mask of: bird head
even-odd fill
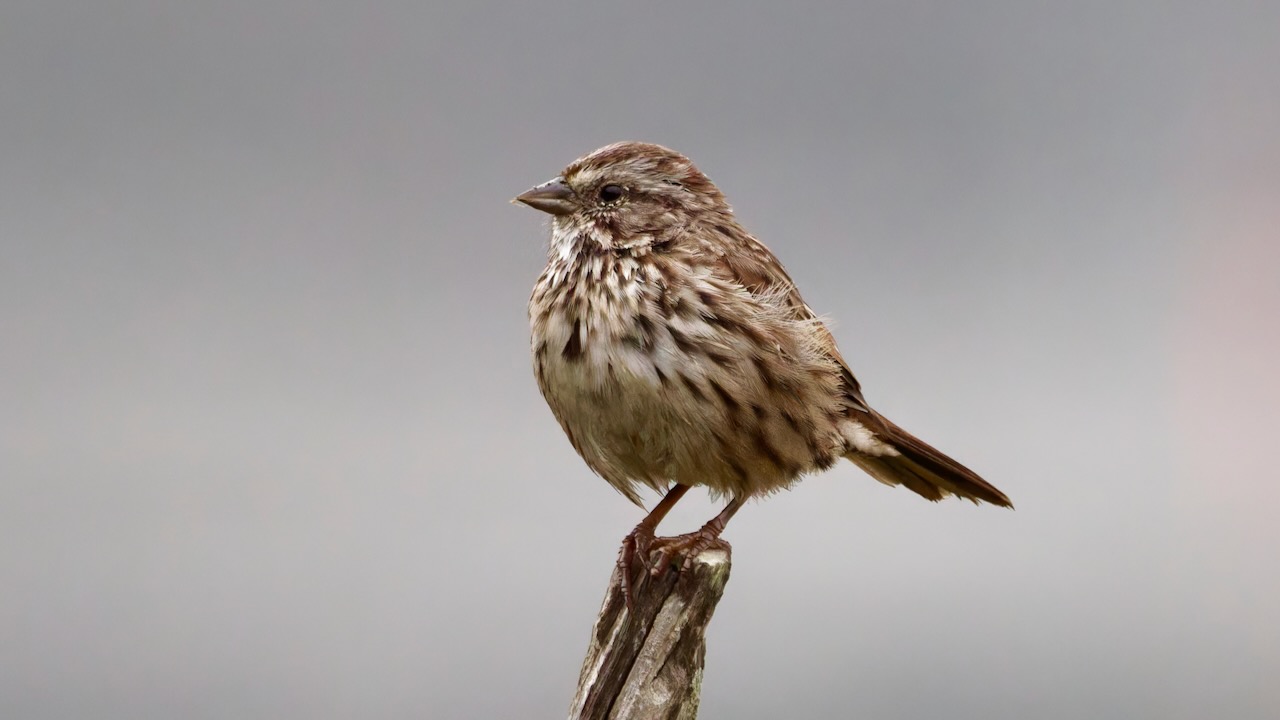
[[[589,239],[605,250],[638,249],[673,242],[705,215],[731,212],[722,195],[712,182],[683,155],[659,145],[636,142],[619,142],[601,148],[571,163],[558,176],[519,195],[513,200],[552,215],[554,234]]]

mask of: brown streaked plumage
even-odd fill
[[[606,146],[570,164],[558,177],[515,198],[553,216],[549,263],[536,283],[529,305],[535,374],[545,399],[575,448],[591,468],[637,505],[639,486],[669,493],[625,540],[620,558],[625,583],[635,559],[645,560],[651,544],[664,548],[656,574],[674,554],[690,557],[716,540],[730,517],[748,499],[788,487],[806,473],[825,469],[844,456],[885,484],[901,485],[932,501],[949,495],[1010,507],[1009,498],[979,476],[870,409],[827,328],[802,299],[792,280],[771,252],[739,225],[719,189],[683,155],[654,144],[624,142]],[[658,522],[691,485],[732,498],[724,511],[698,532],[672,539],[652,537]]]

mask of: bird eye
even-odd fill
[[[610,184],[600,188],[599,195],[600,200],[607,203],[611,203],[620,199],[624,193],[624,189],[617,185]]]

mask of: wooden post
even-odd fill
[[[705,654],[705,632],[730,574],[731,550],[727,542],[720,541],[696,557],[689,571],[677,574],[673,569],[660,578],[651,579],[646,572],[634,588],[635,612],[628,612],[621,591],[619,574],[616,567],[595,625],[569,716],[570,720],[692,720],[697,713]]]

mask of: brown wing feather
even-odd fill
[[[829,330],[819,322],[815,322],[821,348],[840,366],[849,417],[898,451],[899,455],[873,455],[852,451],[845,456],[878,480],[891,485],[901,484],[926,499],[936,501],[950,495],[1012,508],[1009,498],[974,472],[903,429],[874,410],[866,403],[859,383],[843,358]],[[742,287],[757,297],[768,298],[789,308],[797,319],[818,321],[818,317],[804,301],[783,266],[767,248],[740,228],[726,223],[698,235],[705,238],[701,250],[721,277]]]
[[[860,385],[843,358],[833,336],[813,310],[805,303],[796,286],[782,265],[768,248],[739,227],[735,231],[724,225],[719,225],[711,236],[720,235],[716,240],[733,239],[733,245],[722,242],[704,242],[702,251],[711,257],[713,267],[721,277],[739,285],[758,298],[767,297],[789,309],[797,320],[813,321],[823,351],[839,365],[847,397],[851,407],[868,413],[872,412],[862,396]]]

